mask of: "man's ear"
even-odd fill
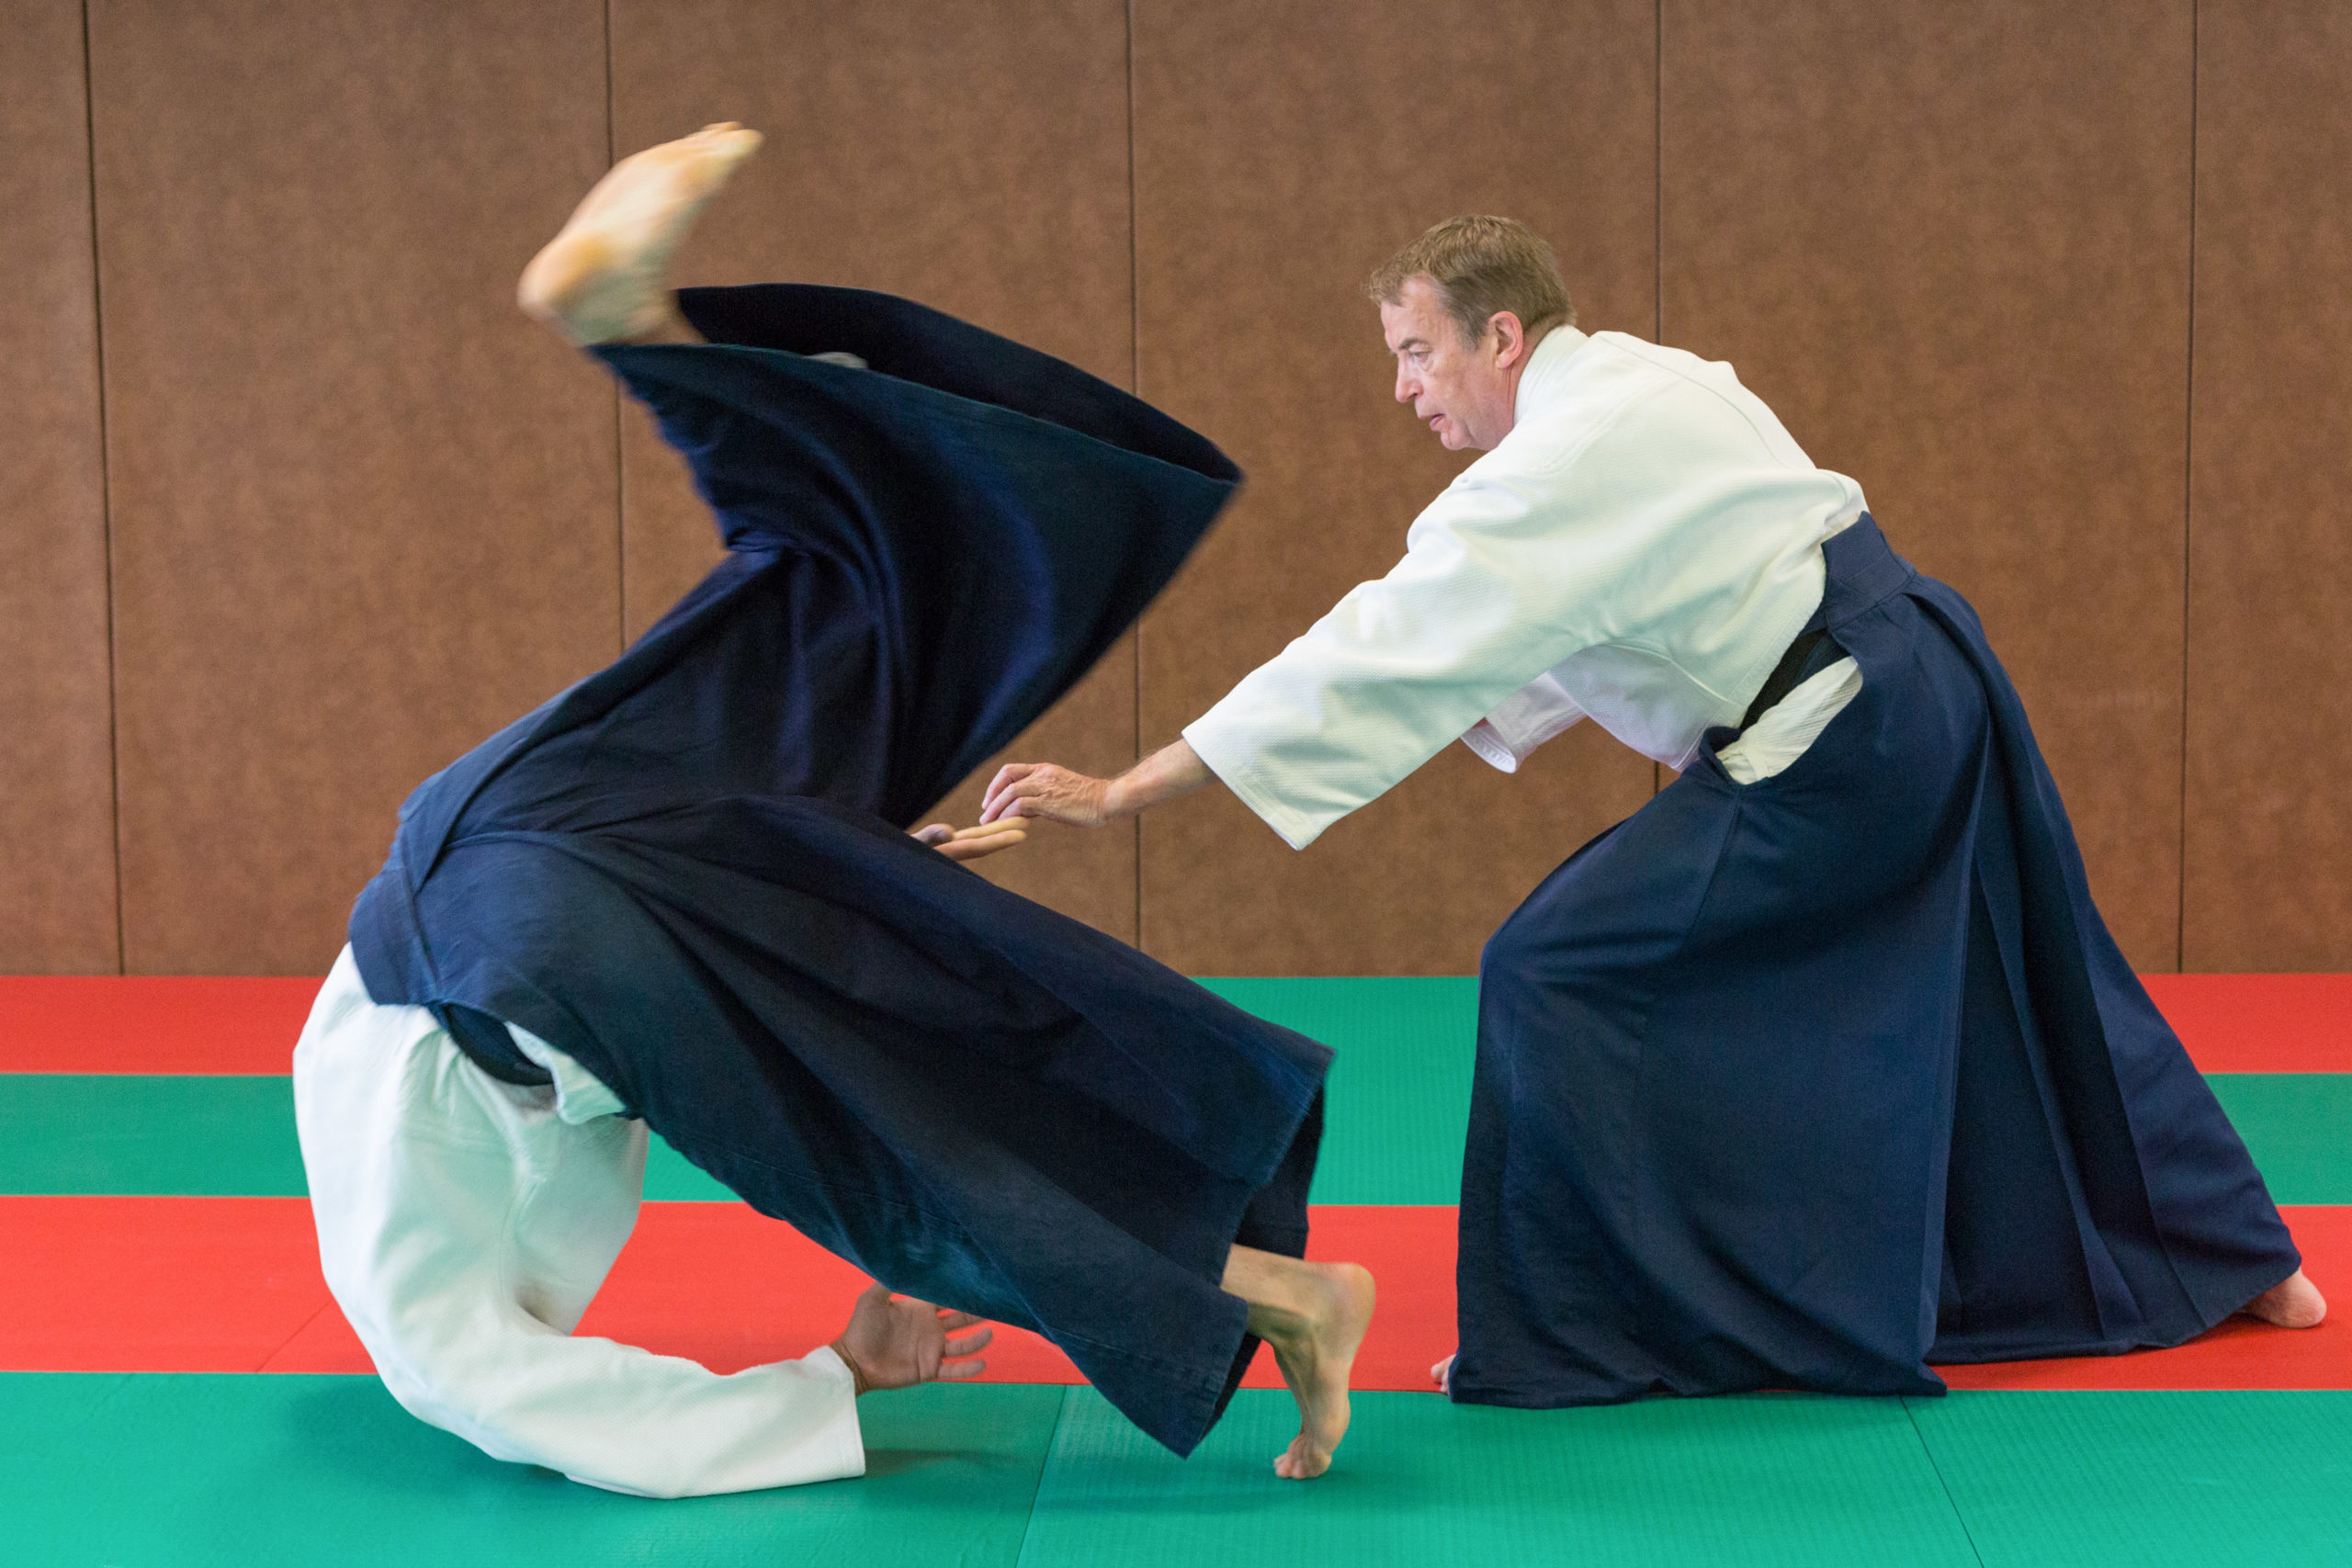
[[[1512,311],[1498,311],[1489,318],[1488,330],[1497,339],[1496,354],[1498,368],[1510,368],[1526,355],[1526,335],[1523,325]]]

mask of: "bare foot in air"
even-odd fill
[[[2317,1326],[2326,1315],[2326,1303],[2316,1287],[2299,1268],[2293,1275],[2247,1303],[2239,1312],[2281,1327],[2300,1329]]]
[[[1373,1314],[1376,1292],[1372,1275],[1359,1265],[1308,1263],[1236,1246],[1230,1253],[1223,1288],[1250,1303],[1249,1327],[1267,1342],[1301,1412],[1301,1431],[1272,1466],[1283,1479],[1306,1480],[1324,1474],[1350,1423],[1349,1376]]]
[[[524,310],[577,344],[696,340],[679,316],[665,277],[670,259],[707,201],[762,142],[760,133],[723,121],[690,136],[641,151],[619,162],[594,186],[558,234],[526,266],[518,284],[518,301]]]

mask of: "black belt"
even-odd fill
[[[554,1082],[551,1074],[522,1053],[504,1024],[490,1014],[456,1003],[441,1003],[434,1008],[456,1045],[475,1064],[498,1080],[515,1085],[546,1086]]]
[[[1791,643],[1746,711],[1738,728],[1743,734],[1767,711],[1804,681],[1830,667],[1846,655],[1846,651],[1824,628],[1815,628],[1801,632]]]

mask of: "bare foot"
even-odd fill
[[[640,151],[615,165],[588,194],[556,237],[527,265],[517,286],[520,307],[578,345],[676,340],[682,332],[692,341],[665,284],[668,263],[704,206],[763,140],[757,132],[724,121],[688,137]]]
[[[1440,1391],[1450,1393],[1451,1378],[1456,1359],[1456,1354],[1451,1354],[1432,1365],[1430,1370],[1431,1380]]]
[[[1230,1254],[1223,1288],[1250,1303],[1250,1327],[1273,1349],[1280,1371],[1301,1412],[1301,1432],[1272,1463],[1277,1475],[1286,1479],[1306,1480],[1325,1473],[1351,1420],[1348,1382],[1354,1358],[1369,1326],[1376,1298],[1372,1274],[1358,1265],[1309,1263],[1237,1247]]]
[[[2247,1303],[2239,1312],[2281,1327],[2299,1329],[2317,1326],[2326,1315],[2326,1303],[2316,1287],[2299,1268],[2293,1275]]]

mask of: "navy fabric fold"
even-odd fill
[[[1941,1392],[1929,1363],[2124,1351],[2185,1341],[2293,1272],[2300,1259],[2241,1141],[2117,948],[2093,904],[2074,835],[2019,700],[1962,596],[1903,562],[1868,516],[1827,544],[1828,586],[1815,622],[1859,662],[1862,691],[1788,771],[1743,786],[1707,751],[1676,784],[1556,869],[1495,935],[1482,957],[1479,1038],[1457,1270],[1462,1337],[1453,1392],[1460,1401],[1544,1406],[1769,1388],[1883,1394]]]
[[[1215,446],[1131,397],[1065,364],[910,302],[864,291],[782,285],[684,293],[681,303],[710,344],[599,349],[688,463],[729,550],[723,562],[616,661],[483,743],[411,795],[388,864],[358,900],[350,935],[371,997],[521,1024],[579,1060],[676,1148],[747,1199],[899,1291],[1044,1333],[1151,1437],[1187,1453],[1216,1420],[1252,1350],[1243,1304],[1217,1288],[1232,1244],[1302,1254],[1328,1050],[1250,1016],[1112,938],[997,887],[901,830],[1081,677],[1169,581],[1240,479]],[[838,350],[864,358],[865,369],[808,357]]]

